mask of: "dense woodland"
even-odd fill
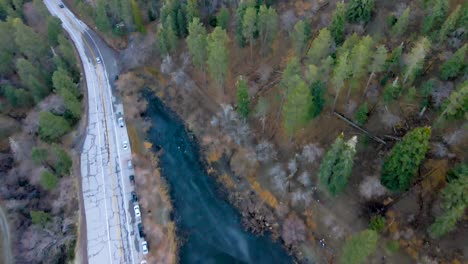
[[[379,248],[390,255],[400,250],[417,259],[423,240],[436,248],[438,239],[444,239],[457,229],[466,235],[466,217],[468,174],[466,151],[448,154],[452,146],[447,140],[449,131],[462,131],[462,138],[456,148],[466,146],[466,125],[468,102],[467,62],[466,58],[467,46],[468,5],[460,1],[431,0],[401,1],[391,7],[381,1],[368,0],[332,1],[175,1],[97,1],[93,9],[81,1],[75,1],[78,9],[92,20],[105,36],[112,38],[125,37],[135,34],[151,35],[154,31],[154,48],[162,58],[171,57],[177,58],[182,51],[188,52],[196,75],[202,77],[202,83],[219,91],[213,95],[217,102],[234,104],[240,120],[256,127],[259,134],[257,149],[271,149],[271,143],[260,140],[270,135],[272,125],[268,121],[280,124],[280,133],[273,132],[274,141],[279,145],[290,144],[298,148],[314,146],[300,144],[307,133],[321,128],[314,120],[326,121],[340,115],[351,125],[369,133],[369,138],[364,135],[352,136],[333,130],[338,135],[332,142],[318,142],[325,148],[316,173],[310,172],[327,199],[332,202],[342,196],[349,196],[348,188],[357,163],[365,154],[369,160],[378,153],[382,160],[375,173],[379,175],[380,183],[376,183],[387,193],[385,202],[381,196],[372,202],[386,204],[383,210],[371,213],[368,219],[369,227],[348,237],[341,251],[339,261],[343,263],[362,263]],[[416,242],[403,242],[394,236],[394,213],[384,213],[398,200],[415,193],[427,201],[431,213],[422,220],[411,221],[418,231]],[[266,91],[253,88],[256,84],[250,71],[233,68],[235,57],[241,54],[248,69],[255,71],[260,64],[275,61],[280,65],[271,65],[280,75]],[[288,247],[295,247],[307,238],[301,233],[305,222],[293,214],[284,221],[283,240]],[[282,178],[276,186],[286,185],[298,170],[295,157],[288,162],[289,177],[285,172],[271,173],[272,179]],[[438,161],[444,162],[443,176],[436,179],[425,168]],[[466,259],[466,255],[450,252],[444,260]],[[278,157],[287,162],[287,149],[279,149]],[[318,23],[314,16],[322,13],[330,15]],[[431,189],[433,195],[427,195],[420,187]],[[298,182],[310,182],[309,176],[303,176]],[[273,193],[284,197],[284,189]],[[299,184],[301,190],[310,185]],[[286,12],[295,9],[297,15]],[[289,226],[296,231],[284,230]],[[434,253],[434,259],[442,256]]]
[[[151,36],[155,54],[154,61],[188,52],[193,66],[193,79],[198,77],[213,97],[205,99],[234,105],[241,125],[249,125],[257,133],[256,158],[260,164],[273,163],[266,176],[271,178],[271,189],[266,183],[262,187],[275,195],[270,201],[282,201],[292,208],[289,214],[280,216],[282,242],[294,253],[304,250],[302,245],[317,246],[309,209],[318,195],[331,208],[344,200],[357,198],[359,204],[377,204],[380,210],[372,210],[364,217],[368,227],[361,228],[349,222],[353,229],[333,252],[332,261],[342,263],[364,263],[374,255],[384,256],[407,255],[422,263],[466,261],[467,253],[452,249],[451,239],[458,240],[457,234],[467,234],[466,212],[468,187],[468,178],[466,125],[468,107],[467,48],[468,5],[462,1],[432,0],[402,1],[389,5],[386,1],[370,0],[328,1],[242,1],[172,0],[158,1],[130,0],[94,1],[70,0],[76,13],[95,26],[110,43],[116,39],[130,42],[135,35]],[[24,16],[14,1],[3,0],[0,5],[0,30],[15,36],[15,42],[0,38],[2,116],[21,120],[18,109],[29,109],[51,94],[57,94],[63,101],[62,113],[52,109],[40,113],[35,145],[56,147],[61,137],[66,134],[79,118],[80,93],[73,89],[79,77],[73,63],[73,50],[57,28],[58,22],[47,16],[47,31],[37,32],[24,24]],[[33,159],[46,168],[41,179],[56,179],[62,175],[50,155],[42,147],[32,149]],[[275,62],[269,82],[260,89],[252,75],[261,65]],[[309,142],[308,134],[317,134],[316,130],[333,128],[337,122],[343,123],[338,131],[322,131],[334,135],[333,140]],[[422,213],[407,214],[408,221],[399,219],[398,214],[404,215],[400,201],[419,201]],[[356,169],[374,159],[373,174],[378,180],[371,183]],[[358,189],[381,190],[380,194],[367,199],[359,196]],[[306,158],[319,164],[302,169],[297,160]],[[30,45],[29,38],[45,38],[44,45]],[[349,125],[360,130],[351,134],[341,133]],[[294,155],[293,147],[302,150],[300,157]],[[49,131],[50,123],[61,128]],[[261,194],[259,185],[257,181],[254,190]],[[247,65],[244,69],[233,68],[239,65]],[[277,202],[266,203],[275,208]],[[304,202],[297,206],[296,199]]]
[[[60,19],[51,16],[41,1],[17,1],[1,0],[0,5],[0,89],[0,182],[0,204],[7,214],[12,235],[12,247],[14,258],[17,263],[61,263],[74,258],[78,213],[75,178],[70,177],[73,163],[70,153],[71,147],[70,140],[65,137],[76,125],[81,118],[83,110],[81,105],[82,93],[79,86],[80,74],[73,45],[62,31]]]

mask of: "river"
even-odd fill
[[[162,147],[163,151],[159,163],[163,174],[170,186],[170,193],[174,207],[174,216],[179,235],[183,243],[180,249],[179,255],[180,263],[279,263],[292,263],[292,259],[281,246],[278,242],[274,242],[267,236],[258,237],[244,230],[240,223],[240,215],[228,202],[219,195],[215,181],[208,176],[199,160],[199,150],[197,144],[191,140],[181,120],[163,105],[161,101],[148,92],[145,96],[149,102],[146,116],[151,119],[152,127],[148,133],[148,140],[152,143],[156,151]]]

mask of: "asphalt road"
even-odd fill
[[[135,216],[131,195],[133,189],[128,176],[134,173],[133,169],[128,167],[128,162],[131,158],[131,151],[126,126],[120,128],[117,119],[123,112],[123,108],[118,99],[112,94],[112,90],[109,80],[108,71],[114,72],[115,61],[107,56],[103,56],[102,43],[95,34],[66,7],[60,9],[58,0],[43,0],[51,14],[61,19],[63,28],[68,32],[79,54],[83,66],[87,87],[88,122],[85,141],[81,153],[81,171],[83,196],[86,219],[87,251],[89,263],[139,263],[143,258],[141,243],[136,225],[139,220]],[[128,148],[124,149],[123,142],[127,142]]]

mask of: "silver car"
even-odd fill
[[[147,241],[142,241],[142,251],[144,255],[148,254],[148,248]]]
[[[126,150],[128,149],[128,142],[127,141],[123,141],[123,149]]]
[[[124,121],[123,117],[119,117],[118,119],[118,123],[121,128],[124,127]]]
[[[138,219],[139,218],[141,217],[141,213],[140,208],[138,204],[136,204],[135,206],[134,204],[134,209],[135,215]]]

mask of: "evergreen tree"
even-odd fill
[[[71,128],[67,121],[63,117],[54,115],[50,112],[45,112],[43,111],[39,113],[39,135],[41,139],[47,142],[53,142],[57,141],[64,135],[69,132]]]
[[[324,105],[324,95],[326,90],[326,86],[324,82],[317,80],[319,81],[314,81],[311,85],[311,92],[313,100],[311,107],[311,117],[314,118],[318,116],[322,112]]]
[[[300,20],[294,25],[294,29],[291,33],[291,37],[293,45],[294,48],[297,56],[301,57],[304,53],[307,47],[307,44],[310,37],[310,27],[308,23],[303,20]]]
[[[66,90],[73,94],[77,98],[80,94],[77,88],[77,86],[69,75],[68,72],[60,68],[54,72],[52,76],[52,83],[54,88],[58,91],[62,90]]]
[[[217,26],[219,26],[223,29],[227,31],[228,30],[229,18],[229,12],[227,8],[223,7],[224,8],[221,8],[217,16],[216,22],[217,20]]]
[[[245,39],[249,42],[250,48],[251,60],[253,57],[252,51],[255,38],[255,35],[257,31],[257,13],[255,7],[248,7],[245,12],[242,23],[242,32]]]
[[[189,24],[193,21],[194,18],[200,18],[198,3],[198,0],[188,0],[186,5],[185,7],[185,11],[188,25]]]
[[[245,80],[241,77],[238,79],[237,84],[237,108],[238,112],[243,119],[247,119],[248,116],[250,111],[249,107],[250,103],[250,101],[248,93],[247,84]]]
[[[52,151],[51,156],[53,167],[56,173],[60,176],[65,176],[69,174],[72,165],[72,161],[68,153],[62,148],[58,145],[53,143],[52,147]]]
[[[168,16],[164,22],[158,26],[157,37],[159,49],[161,53],[161,54],[165,55],[174,53],[177,47],[177,37],[176,33],[171,25],[172,25],[172,17]]]
[[[11,106],[16,107],[30,107],[34,105],[34,100],[30,94],[31,93],[29,93],[23,89],[17,88],[10,85],[5,85],[1,87],[0,88],[0,94],[4,94],[3,95],[7,100],[10,104]]]
[[[445,109],[440,116],[439,119],[445,117],[452,118],[456,118],[463,117],[467,118],[468,109],[468,81],[466,81],[460,84],[459,84],[456,90],[452,92],[447,100],[446,104]]]
[[[397,21],[393,26],[391,30],[392,35],[397,38],[401,37],[406,31],[408,27],[410,15],[410,7],[407,7]]]
[[[350,94],[351,88],[356,89],[359,85],[362,78],[367,71],[367,67],[370,63],[372,55],[372,50],[371,50],[373,42],[372,38],[368,36],[362,38],[360,42],[352,48],[350,56],[351,70],[352,79],[352,84],[348,90],[348,99]]]
[[[228,53],[227,44],[229,40],[226,31],[220,28],[221,27],[216,27],[208,36],[207,40],[208,46],[208,58],[207,62],[209,71],[214,81],[223,87],[224,92],[224,81],[225,81],[228,69],[229,59]]]
[[[290,82],[293,86],[288,87],[286,94],[286,100],[283,106],[283,122],[284,128],[289,136],[293,136],[301,127],[305,125],[309,118],[309,114],[311,106],[313,99],[304,81],[297,75],[295,75]]]
[[[346,7],[344,3],[342,2],[338,2],[335,10],[333,14],[332,20],[329,26],[329,29],[332,36],[336,44],[338,45],[342,43],[344,39],[344,30],[346,19]]]
[[[282,77],[280,84],[281,88],[287,89],[296,85],[298,84],[294,82],[297,81],[296,75],[300,76],[300,66],[299,61],[297,57],[292,57],[288,62],[283,72]]]
[[[340,134],[332,145],[322,160],[319,170],[319,177],[320,181],[328,190],[332,196],[336,196],[344,190],[347,184],[348,179],[351,174],[354,161],[354,157],[356,152],[355,148],[357,141],[356,135],[346,142],[344,140],[344,135]]]
[[[369,111],[368,107],[367,102],[365,102],[357,109],[354,119],[356,123],[362,126],[366,123],[368,116],[368,111]]]
[[[50,89],[47,84],[43,77],[43,73],[35,66],[29,61],[21,58],[16,61],[16,68],[22,84],[28,89],[33,97],[35,102],[37,103],[50,93]]]
[[[180,6],[177,10],[177,15],[176,17],[177,21],[178,35],[179,37],[183,37],[187,35],[187,23],[184,11],[183,10]]]
[[[18,49],[20,53],[24,54],[28,59],[32,61],[37,60],[40,58],[44,58],[47,53],[47,49],[42,39],[38,34],[33,31],[33,29],[24,24],[19,18],[12,19],[13,27],[15,30],[14,39]]]
[[[141,13],[137,3],[135,0],[130,0],[131,2],[132,11],[133,15],[133,19],[137,30],[142,33],[144,33],[146,32],[146,28],[144,26]]]
[[[442,191],[444,213],[436,218],[436,220],[429,228],[429,234],[434,238],[440,237],[453,230],[459,220],[463,218],[465,210],[468,205],[468,196],[466,195],[468,192],[468,165],[464,164],[460,164],[451,171],[448,180],[449,180],[448,184]]]
[[[336,103],[340,92],[344,85],[344,81],[348,78],[351,71],[348,56],[349,58],[349,54],[348,51],[346,51],[338,57],[338,60],[336,65],[333,71],[333,75],[331,81],[335,91],[335,97],[333,105],[333,109],[335,109]]]
[[[401,60],[403,48],[403,43],[402,43],[394,49],[386,62],[385,66],[387,69],[387,73],[392,73],[396,75],[399,71],[402,63]]]
[[[251,1],[243,1],[241,2],[240,2],[236,10],[235,21],[236,21],[235,36],[237,42],[240,47],[244,47],[246,43],[246,39],[244,37],[243,29],[243,25],[244,15],[248,7],[252,7],[254,6]]]
[[[261,45],[261,49],[263,54],[270,49],[270,47],[277,34],[278,28],[278,16],[275,9],[271,7],[266,7],[265,5],[261,5],[259,10],[258,17],[258,27],[259,37]]]
[[[52,173],[50,171],[46,170],[47,171],[43,171],[43,172],[41,175],[40,183],[43,188],[48,191],[55,189],[58,183],[58,178]]]
[[[420,72],[423,68],[425,58],[427,54],[430,49],[430,41],[425,37],[421,37],[412,49],[406,60],[406,66],[403,83],[405,83],[409,80],[408,84],[412,84],[414,79]]]
[[[456,51],[451,58],[446,61],[441,67],[440,72],[440,78],[443,80],[447,80],[456,78],[459,75],[464,72],[464,70],[466,67],[466,53],[468,46],[468,44],[465,44],[465,45]]]
[[[111,28],[111,23],[107,14],[107,8],[106,1],[104,0],[98,0],[96,4],[96,15],[95,20],[97,28],[102,32],[110,32]]]
[[[322,28],[324,29],[321,29],[318,35],[313,41],[307,55],[309,59],[310,63],[313,63],[317,65],[326,57],[331,53],[333,44],[333,40],[329,31],[327,28]]]
[[[423,160],[429,147],[429,141],[431,133],[430,127],[420,127],[414,129],[406,134],[401,142],[398,142],[393,148],[385,160],[382,168],[381,183],[392,191],[397,192],[405,191],[410,187],[412,179],[418,170],[420,164]]]
[[[372,61],[368,66],[368,72],[370,72],[371,73],[367,82],[364,92],[366,92],[371,81],[375,74],[378,73],[382,72],[385,68],[385,64],[387,59],[387,50],[385,46],[383,45],[379,45],[373,57]]]
[[[361,22],[366,23],[370,21],[374,7],[374,0],[351,0],[348,6],[347,13],[347,15],[348,21],[353,22]]]
[[[365,263],[367,257],[374,253],[377,247],[377,243],[379,239],[377,231],[367,229],[353,236],[347,240],[344,246],[340,261],[341,264],[358,264]]]
[[[445,41],[447,37],[447,35],[455,30],[458,24],[462,17],[462,12],[467,12],[468,10],[465,8],[462,9],[461,5],[457,5],[456,9],[455,9],[445,21],[441,27],[441,28],[438,35],[438,41],[441,42]]]
[[[206,41],[207,35],[206,30],[200,22],[198,17],[195,17],[189,25],[189,34],[186,39],[187,44],[189,52],[192,58],[192,62],[194,66],[203,71],[207,56],[207,39]]]
[[[12,41],[10,37],[14,37],[15,31],[13,27],[12,28],[12,23],[0,21],[0,36],[11,36],[9,37],[0,37],[0,75],[7,75],[12,73],[14,69],[11,65],[13,64],[14,55],[17,48],[15,41]]]
[[[428,13],[425,17],[425,18],[422,25],[422,31],[424,35],[428,35],[435,29],[436,29],[440,28],[445,19],[447,15],[449,2],[446,0],[434,0],[431,5],[430,11]]]
[[[58,43],[58,37],[61,32],[61,21],[59,18],[52,16],[48,16],[47,19],[47,31],[48,41],[49,45],[54,46],[56,46]]]

